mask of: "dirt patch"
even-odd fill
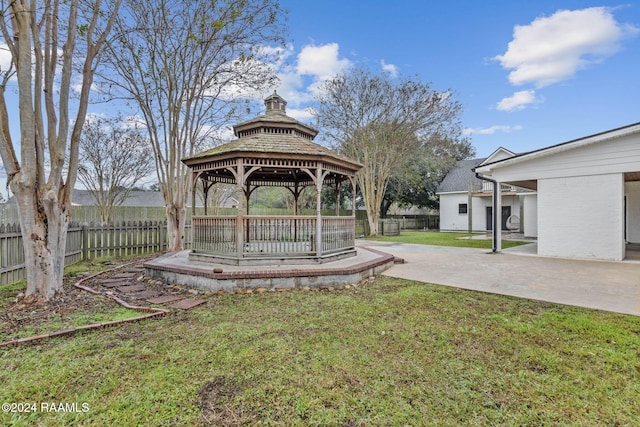
[[[201,420],[204,425],[211,426],[223,426],[227,427],[245,425],[255,423],[258,419],[257,414],[248,412],[246,409],[234,402],[234,398],[242,392],[244,388],[237,381],[232,378],[222,376],[218,376],[207,382],[198,390],[198,405],[201,411]]]
[[[47,302],[26,302],[18,296],[13,298],[13,302],[0,316],[0,342],[19,336],[26,335],[20,331],[30,330],[32,334],[38,333],[43,325],[59,324],[63,327],[75,313],[92,313],[107,312],[117,306],[115,302],[103,295],[94,295],[76,288],[65,280],[64,293]]]
[[[87,276],[94,273],[87,272],[74,277],[65,277],[63,285],[64,292],[47,302],[30,300],[24,297],[24,290],[4,291],[0,292],[0,342],[46,333],[71,327],[72,318],[86,314],[91,315],[98,313],[108,313],[120,306],[115,301],[104,294],[98,295],[77,288],[73,285],[83,276]],[[122,262],[108,262],[100,267],[106,269],[112,269],[124,264],[134,263],[134,265],[141,264],[154,256],[145,256],[127,259]],[[121,270],[116,270],[88,280],[84,284],[97,289],[101,278],[116,274]],[[105,288],[101,291],[109,290]]]

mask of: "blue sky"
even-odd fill
[[[304,121],[309,119],[306,109],[318,81],[349,66],[362,66],[419,79],[439,90],[451,89],[464,107],[463,125],[479,157],[487,156],[501,145],[515,152],[523,152],[593,134],[640,121],[640,2],[538,1],[500,1],[484,2],[455,0],[443,1],[311,1],[281,0],[282,6],[289,11],[288,24],[291,43],[286,60],[290,67],[282,70],[279,92],[288,102],[288,113]]]
[[[286,27],[289,43],[282,62],[276,65],[282,83],[276,89],[288,102],[288,113],[299,120],[311,122],[309,110],[319,83],[349,67],[360,66],[418,79],[438,90],[451,90],[464,107],[462,123],[479,157],[485,157],[501,146],[516,152],[524,152],[586,136],[640,121],[640,2],[538,0],[534,1],[496,0],[488,3],[469,0],[425,1],[397,0],[393,2],[374,0],[281,0],[281,6],[289,12]],[[4,176],[0,170],[0,192],[6,195]],[[105,106],[90,106],[89,112],[99,112]]]

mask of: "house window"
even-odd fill
[[[467,204],[465,203],[463,203],[458,205],[459,210],[459,214],[467,214]]]

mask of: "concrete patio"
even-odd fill
[[[407,263],[395,265],[383,273],[388,276],[460,288],[603,310],[628,314],[640,315],[640,262],[635,251],[628,251],[628,260],[620,262],[592,261],[551,258],[535,256],[535,243],[505,250],[502,254],[494,254],[485,249],[446,247],[384,242],[360,241],[359,245],[371,247],[404,259]]]

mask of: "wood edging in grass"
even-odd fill
[[[160,316],[164,316],[170,313],[170,310],[159,308],[135,306],[128,303],[113,295],[107,294],[107,296],[122,306],[140,313],[148,313],[141,316],[80,326],[73,328],[63,329],[50,333],[12,340],[0,343],[0,348],[13,347],[28,343],[61,336],[73,335],[79,331],[99,329],[115,326],[126,323],[136,322],[147,319]],[[102,274],[128,266],[134,263],[128,263],[85,277],[73,284],[77,288],[89,292],[95,295],[101,295],[101,292],[82,284],[85,281],[96,277]]]

